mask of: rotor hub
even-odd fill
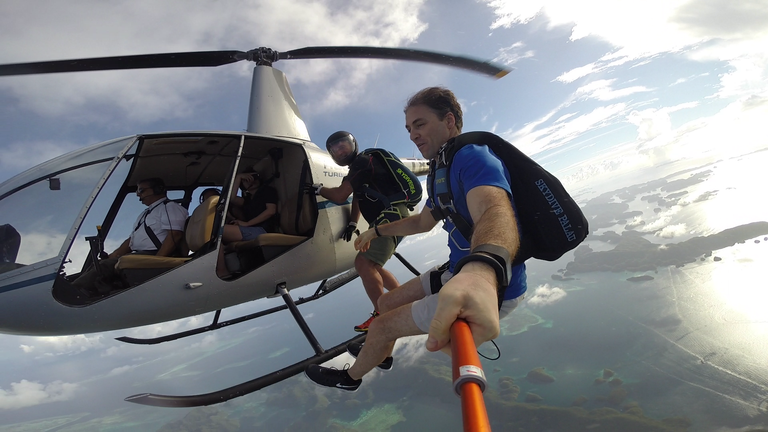
[[[255,63],[259,65],[271,66],[273,62],[279,61],[279,52],[267,47],[259,47],[246,52],[236,56],[237,60],[247,60]]]

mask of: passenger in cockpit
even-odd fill
[[[240,241],[252,240],[265,233],[277,231],[278,223],[278,215],[277,211],[278,197],[276,189],[268,185],[263,185],[259,173],[252,169],[251,169],[236,176],[230,194],[230,208],[233,214],[239,217],[228,222],[224,227],[222,239],[224,244]],[[224,260],[224,248],[220,246],[217,267],[217,276],[224,278],[228,277],[229,273]],[[237,192],[239,187],[243,195],[238,196]]]
[[[115,265],[120,257],[131,253],[147,255],[166,256],[174,256],[178,255],[182,240],[184,225],[188,216],[187,210],[177,203],[167,198],[165,182],[159,178],[151,178],[138,182],[136,193],[139,199],[147,208],[139,216],[134,224],[132,234],[121,245],[98,264],[102,275],[99,279],[99,271],[95,267],[83,273],[72,283],[93,295],[106,294],[117,275],[115,271]]]

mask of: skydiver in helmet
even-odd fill
[[[321,184],[312,185],[313,192],[337,204],[344,204],[350,195],[354,195],[349,223],[340,236],[349,243],[354,232],[359,233],[357,225],[360,214],[368,221],[370,228],[382,223],[398,220],[410,215],[406,203],[393,203],[389,198],[398,193],[402,195],[404,189],[387,166],[384,157],[392,158],[402,165],[397,157],[382,149],[369,149],[358,153],[358,145],[354,136],[346,131],[339,131],[330,135],[326,142],[326,147],[333,160],[340,166],[349,166],[349,171],[338,187],[325,187]],[[362,281],[367,294],[374,307],[374,311],[369,319],[353,329],[358,332],[367,332],[369,324],[378,314],[377,302],[385,287],[389,292],[399,286],[399,282],[392,273],[382,267],[390,259],[402,237],[383,236],[373,240],[370,248],[365,252],[359,252],[355,260],[355,267]],[[411,173],[403,164],[402,169]],[[419,184],[419,197],[421,192]]]

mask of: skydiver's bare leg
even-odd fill
[[[377,310],[378,301],[384,292],[384,281],[380,272],[381,266],[377,264],[360,254],[358,254],[355,260],[355,267],[361,279],[367,294],[375,310]]]
[[[395,341],[401,337],[423,334],[414,322],[411,312],[411,303],[382,314],[371,322],[365,343],[354,364],[347,370],[352,379],[360,379],[385,359],[392,351]]]
[[[420,278],[416,277],[403,284],[399,289],[384,294],[379,298],[377,310],[382,314],[392,311],[402,306],[407,305],[409,306],[408,310],[410,311],[410,304],[415,301],[425,297]],[[386,352],[385,357],[391,356],[394,344],[391,344]],[[413,319],[409,315],[411,322]]]
[[[404,284],[397,289],[382,295],[378,301],[378,310],[383,313],[393,310],[403,305],[408,304],[425,297],[421,281],[419,277],[415,277]]]
[[[377,265],[376,268],[383,282],[383,287],[388,291],[392,291],[400,286],[399,282],[393,274],[389,271],[380,266]]]

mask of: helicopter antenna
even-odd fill
[[[380,134],[377,134],[377,136],[376,140],[374,144],[374,148],[378,147],[377,146],[377,145],[379,138]]]

